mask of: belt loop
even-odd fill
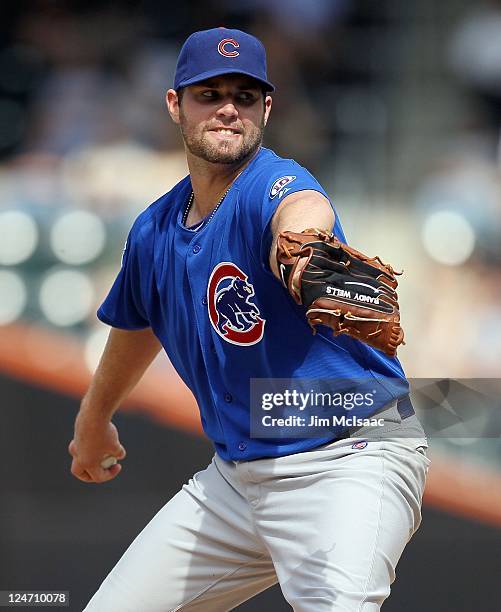
[[[397,409],[400,415],[402,420],[414,415],[415,413],[411,400],[409,395],[407,395],[402,397],[397,400]]]

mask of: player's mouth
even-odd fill
[[[209,131],[215,134],[220,138],[225,139],[232,139],[237,137],[241,135],[241,131],[230,128],[216,128],[209,130]]]

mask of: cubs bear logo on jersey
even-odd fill
[[[234,264],[230,262],[221,262],[212,270],[207,289],[208,310],[211,323],[216,332],[226,341],[238,345],[252,345],[258,343],[263,336],[265,321],[260,315],[259,309],[253,301],[254,291],[252,284],[248,282],[248,276]]]

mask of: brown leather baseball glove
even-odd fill
[[[279,235],[277,246],[277,260],[282,280],[297,303],[305,306],[307,319],[314,332],[319,324],[329,326],[335,335],[346,334],[394,357],[398,346],[403,343],[404,333],[400,325],[400,315],[396,288],[398,284],[396,278],[397,274],[390,265],[384,263],[377,257],[371,258],[341,242],[329,232],[317,229],[307,229],[301,233],[283,232]]]

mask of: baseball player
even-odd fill
[[[165,96],[170,117],[181,129],[190,174],[138,216],[129,234],[120,271],[97,316],[111,327],[108,342],[76,420],[74,438],[69,445],[73,475],[85,482],[104,482],[118,476],[125,453],[111,418],[162,347],[198,401],[204,430],[216,449],[210,466],[198,473],[160,511],[133,542],[84,610],[95,612],[227,611],[277,582],[295,612],[374,612],[389,594],[399,556],[421,522],[421,502],[428,466],[426,438],[408,398],[408,383],[394,352],[403,340],[393,268],[347,247],[340,221],[324,189],[306,169],[262,146],[263,133],[272,107],[264,46],[254,36],[239,30],[218,28],[191,34],[180,51],[173,86]],[[351,401],[331,408],[341,420],[319,427],[311,402],[317,386],[333,380],[335,395]],[[275,411],[265,404],[255,406],[252,388],[257,380]],[[277,379],[290,381],[291,388],[277,394]]]

